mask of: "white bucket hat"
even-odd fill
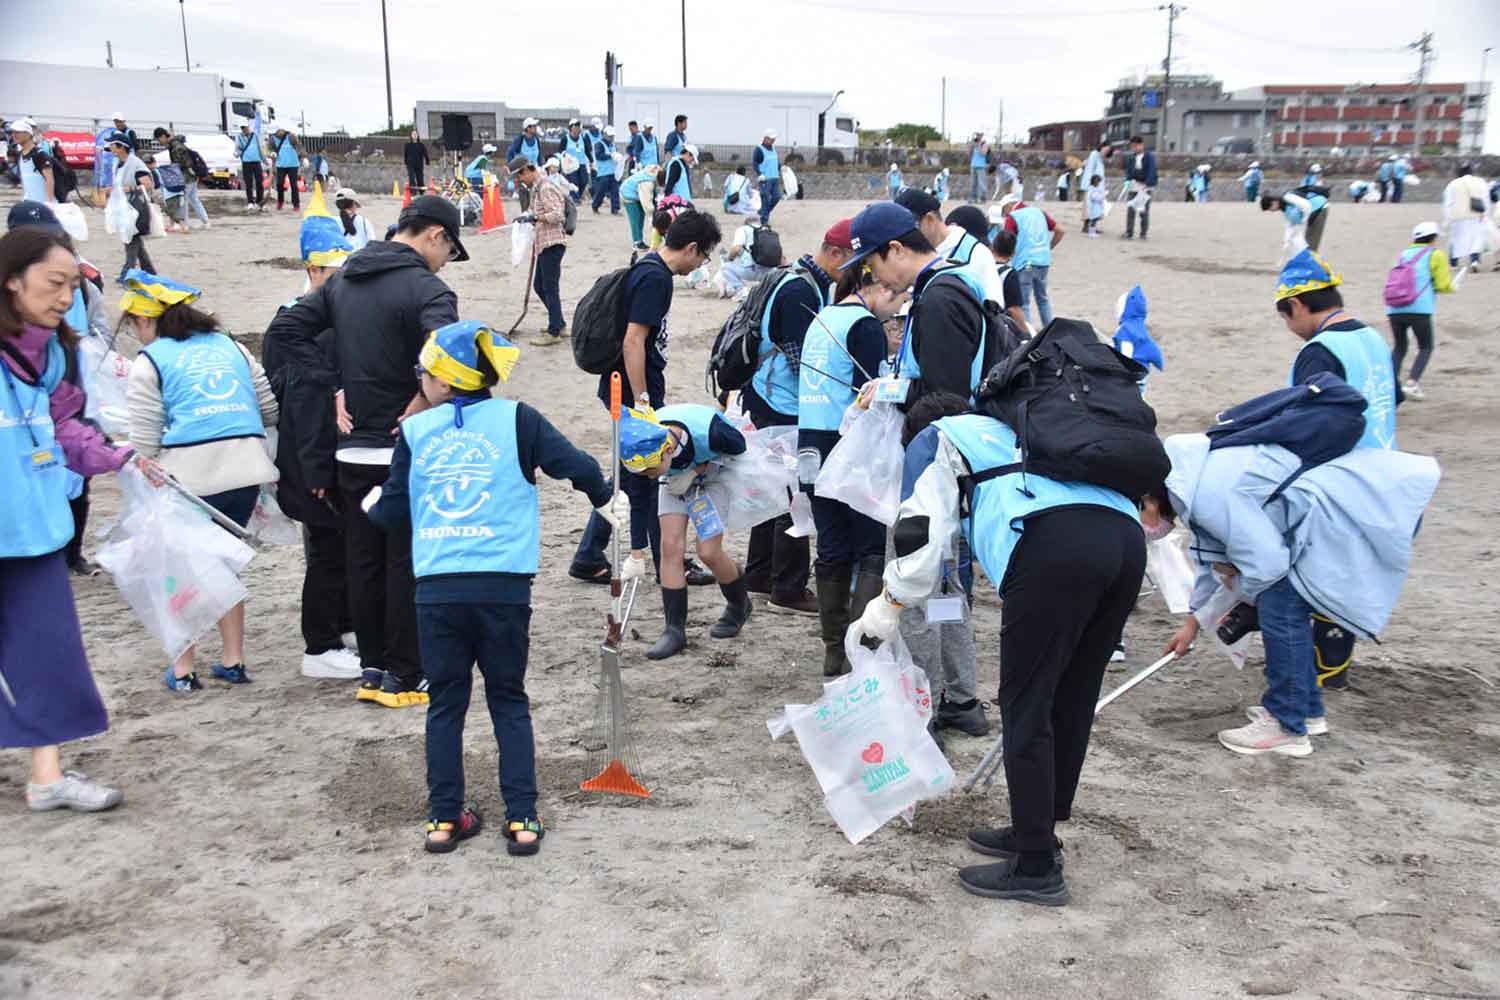
[[[1415,240],[1426,237],[1434,237],[1438,235],[1440,231],[1437,223],[1430,221],[1423,221],[1415,225],[1412,230],[1412,239]]]

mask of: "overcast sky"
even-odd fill
[[[983,0],[884,0],[864,5],[845,0],[687,0],[688,83],[692,86],[846,90],[840,103],[872,128],[913,120],[939,125],[942,76],[948,76],[947,129],[955,138],[978,128],[994,134],[1003,99],[1006,137],[1048,120],[1100,117],[1108,89],[1125,76],[1159,69],[1166,48],[1166,12],[1131,0],[1056,0],[1054,5]],[[681,84],[680,6],[673,0],[585,0],[535,5],[387,0],[396,121],[410,121],[415,100],[502,100],[513,105],[575,105],[587,112],[603,112],[605,49],[614,49],[630,84],[672,86]],[[1500,1],[1482,0],[1373,4],[1351,0],[1318,0],[1315,23],[1303,16],[1309,0],[1193,0],[1177,22],[1173,73],[1211,73],[1231,89],[1265,83],[1398,82],[1416,73],[1417,54],[1397,49],[1430,29],[1437,56],[1431,79],[1444,82],[1479,79],[1482,48],[1500,45]],[[345,127],[354,134],[385,126],[380,0],[186,0],[189,45],[194,67],[240,76],[261,90],[285,121],[304,113],[313,132]],[[183,68],[179,4],[170,0],[4,0],[6,31],[0,35],[0,57],[101,65],[110,39],[118,67]],[[1285,25],[1309,24],[1297,44],[1279,41]],[[1492,121],[1484,148],[1500,152],[1500,126]],[[545,24],[562,34],[545,40],[534,34]],[[1490,61],[1488,79],[1500,74],[1499,50]]]

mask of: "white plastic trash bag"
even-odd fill
[[[925,672],[914,665],[908,651],[898,638],[871,651],[858,642],[857,625],[846,634],[846,649],[853,672],[826,683],[819,701],[806,705],[788,704],[781,715],[767,722],[773,740],[791,729],[822,790],[830,814],[851,843],[857,843],[920,800],[944,796],[955,785],[954,771],[926,729],[932,708]]]
[[[275,483],[261,486],[257,502],[247,526],[249,532],[256,541],[266,544],[285,545],[301,543],[301,534],[297,524],[282,511],[275,497]]]
[[[854,510],[887,525],[895,521],[899,504],[904,455],[901,439],[904,416],[892,403],[875,402],[864,412],[854,408],[847,414],[842,436],[823,463],[814,487],[815,496],[841,501]]]
[[[511,230],[512,241],[511,248],[511,264],[513,268],[519,267],[526,263],[530,255],[534,237],[534,224],[527,222],[512,223]]]
[[[795,435],[795,428],[769,428],[745,434],[746,448],[744,453],[726,458],[708,484],[707,489],[727,532],[745,531],[788,512],[792,492],[795,488],[795,465],[789,463],[785,448],[785,432],[790,429]]]
[[[95,335],[81,337],[79,344],[80,373],[86,397],[85,416],[98,423],[108,436],[121,439],[129,436],[127,393],[131,361],[119,355],[105,338]]]
[[[54,215],[69,237],[76,243],[89,241],[89,232],[87,222],[81,207],[71,202],[58,203],[51,206]]]
[[[168,487],[156,487],[131,463],[119,472],[119,483],[125,499],[125,513],[110,532],[108,542],[97,552],[96,561],[111,573],[120,592],[147,630],[159,641],[168,658],[175,658],[249,594],[237,576],[254,555],[250,547],[214,523],[203,511]]]
[[[135,208],[130,205],[128,197],[121,187],[113,187],[105,205],[105,224],[107,232],[116,236],[124,243],[129,243],[137,234],[137,226],[138,214]]]
[[[780,171],[783,188],[783,193],[786,198],[795,198],[800,190],[800,184],[794,170],[789,166],[783,166]]]
[[[1190,609],[1189,604],[1192,587],[1196,575],[1183,547],[1187,537],[1187,531],[1177,529],[1166,537],[1147,543],[1147,573],[1163,598],[1170,612],[1174,614],[1186,614]]]

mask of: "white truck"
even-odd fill
[[[687,135],[693,144],[751,146],[759,143],[766,128],[778,132],[777,147],[785,157],[795,149],[812,160],[818,148],[852,150],[858,146],[858,120],[854,113],[837,108],[837,94],[821,91],[790,91],[618,86],[612,88],[614,124],[623,143],[628,121],[653,120],[657,137],[664,140],[678,114],[688,115]]]
[[[240,124],[253,124],[259,111],[265,132],[276,115],[250,84],[214,73],[161,70],[139,70],[7,60],[0,60],[0,115],[7,119],[28,116],[48,130],[87,130],[95,132],[109,125],[113,114],[120,111],[142,139],[148,138],[153,128],[161,125],[176,133],[238,133]]]

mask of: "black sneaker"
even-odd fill
[[[361,672],[361,682],[356,695],[357,701],[376,702],[381,690],[384,678],[384,671],[378,668],[364,668]]]
[[[68,568],[73,575],[84,578],[91,578],[99,575],[101,571],[97,565],[88,560],[80,557],[79,559],[68,564]]]
[[[1000,828],[976,828],[970,831],[967,838],[968,846],[978,853],[995,858],[1013,859],[1019,855],[1019,850],[1015,843],[1013,827]],[[1060,872],[1064,865],[1062,841],[1054,836],[1053,861]]]
[[[586,583],[606,585],[610,583],[611,571],[609,564],[602,564],[595,566],[575,562],[570,565],[568,572],[569,577]]]
[[[816,597],[810,590],[804,589],[801,594],[785,598],[777,598],[773,596],[768,603],[769,610],[777,613],[816,616],[820,613]]]
[[[380,690],[373,697],[375,703],[388,708],[401,708],[426,706],[429,701],[427,680],[423,676],[413,683],[406,683],[390,672],[386,670]]]
[[[989,735],[990,725],[981,702],[977,699],[972,699],[967,703],[955,703],[944,700],[940,702],[935,717],[937,727],[941,729],[956,729],[969,735],[979,737]]]
[[[965,867],[959,870],[958,877],[963,888],[970,893],[988,898],[1014,900],[1047,906],[1063,906],[1069,902],[1069,894],[1060,868],[1055,866],[1046,875],[1032,876],[1020,874],[1014,870],[1015,863],[1012,859],[992,864]]]

